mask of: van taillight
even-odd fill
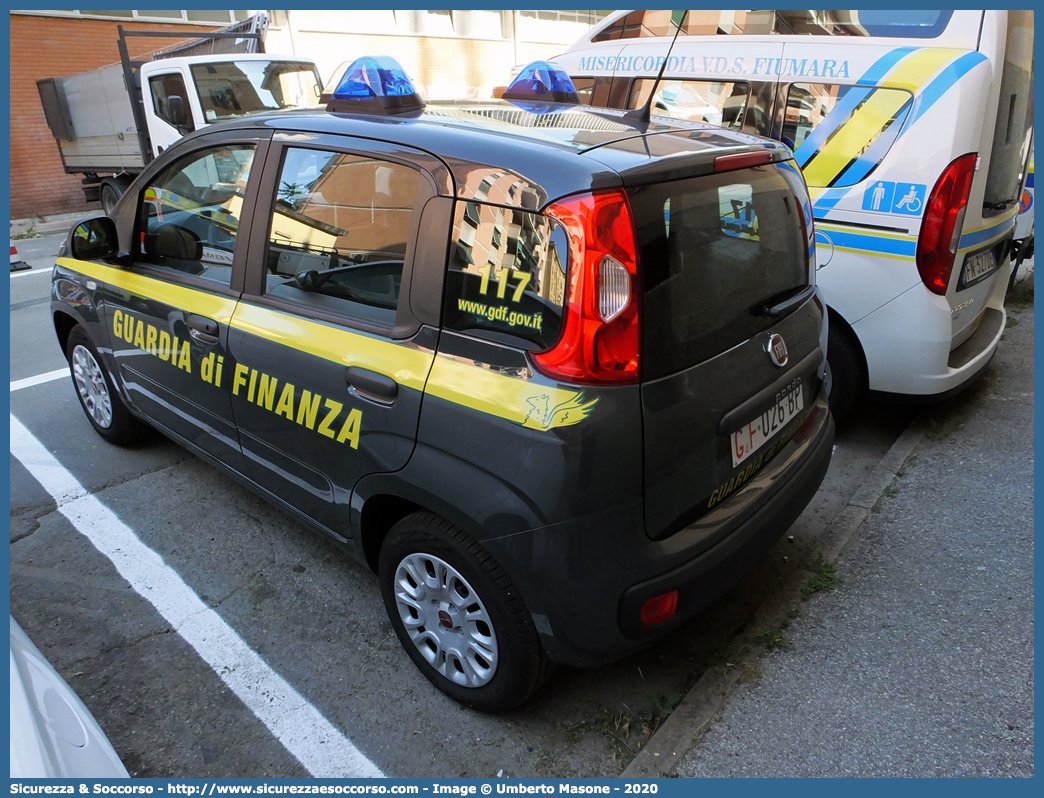
[[[916,250],[916,263],[921,279],[930,292],[945,296],[960,238],[977,157],[975,153],[969,153],[953,161],[944,171],[929,195]]]
[[[592,384],[624,384],[637,382],[639,378],[639,297],[635,230],[629,203],[624,191],[618,189],[573,195],[550,204],[543,212],[559,221],[566,229],[570,244],[570,261],[563,329],[558,341],[550,350],[532,355],[535,365],[545,375],[568,382]]]

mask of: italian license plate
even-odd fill
[[[792,382],[776,394],[774,403],[759,416],[732,434],[732,456],[733,468],[737,466],[755,453],[777,433],[787,425],[804,407],[801,378],[795,378]]]
[[[972,256],[965,259],[962,278],[961,282],[962,286],[967,286],[977,281],[991,272],[997,267],[991,249]]]

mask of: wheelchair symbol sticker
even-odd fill
[[[862,206],[862,210],[910,215],[922,215],[928,187],[924,184],[896,183],[889,181],[875,181],[865,190]]]
[[[922,184],[897,183],[894,194],[894,203],[890,212],[911,215],[920,215],[923,211],[924,205],[927,195],[927,186]]]

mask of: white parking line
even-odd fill
[[[36,269],[29,271],[20,271],[11,273],[11,279],[39,274],[52,274],[52,268],[48,267],[44,268]]]
[[[19,390],[52,381],[57,380],[70,375],[68,368],[60,369],[16,381],[10,382],[10,389],[12,393]]]
[[[117,515],[83,487],[12,413],[10,420],[10,451],[56,501],[58,511],[105,556],[140,595],[147,599],[292,755],[315,777],[384,777],[382,772],[313,706],[263,660],[216,612],[205,604],[160,555],[145,545]]]

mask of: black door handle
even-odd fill
[[[391,405],[397,397],[398,385],[393,379],[370,370],[358,367],[348,367],[346,371],[346,381],[350,392],[370,401],[385,405]]]
[[[190,315],[187,320],[187,324],[190,337],[201,344],[216,345],[219,341],[219,326],[217,322],[211,319],[197,315]]]

